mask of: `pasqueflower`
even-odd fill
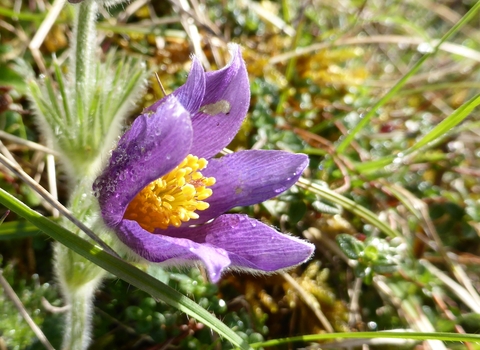
[[[140,257],[152,262],[174,265],[202,262],[211,280],[217,282],[225,268],[269,272],[297,265],[309,259],[314,250],[313,245],[294,237],[280,233],[273,228],[246,215],[223,214],[234,207],[252,205],[276,196],[289,188],[296,182],[308,163],[307,155],[279,151],[253,150],[241,151],[218,158],[213,158],[233,139],[246,115],[249,105],[250,92],[247,72],[238,46],[231,45],[232,61],[222,70],[205,73],[195,57],[186,83],[171,94],[149,107],[135,120],[130,128],[120,139],[107,165],[93,185],[105,224],[113,230],[121,241]]]

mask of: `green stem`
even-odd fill
[[[447,341],[468,342],[480,342],[480,335],[476,334],[464,334],[440,332],[433,332],[387,331],[383,331],[381,332],[361,332],[316,334],[269,340],[264,342],[249,344],[254,348],[277,346],[297,342],[311,342],[336,339],[373,339],[377,338],[398,339],[429,340],[428,339]]]
[[[63,345],[62,349],[75,350],[83,350],[88,348],[91,340],[93,305],[93,298],[98,286],[105,275],[105,270],[71,250],[55,241],[54,247],[55,257],[54,264],[54,268],[58,283],[60,286],[65,302],[69,307],[65,320],[63,331]]]
[[[105,275],[105,271],[101,268],[60,243],[56,242],[54,246],[55,257],[53,265],[58,283],[61,287],[62,293],[69,308],[64,327],[63,349],[74,350],[83,350],[87,349],[90,342],[93,302],[93,298],[95,291]],[[72,213],[84,223],[91,228],[95,227],[95,216],[92,211],[93,197],[90,192],[91,184],[91,180],[86,179],[78,184],[76,189],[71,196],[69,208]],[[72,224],[65,219],[63,225],[69,228],[81,237],[86,238],[85,234]],[[103,238],[107,238],[104,233]]]
[[[98,6],[95,0],[86,0],[80,4],[77,10],[74,27],[74,41],[72,44],[73,56],[71,62],[73,70],[75,73],[75,77],[77,88],[85,89],[92,81],[92,64],[94,60],[95,44],[97,39],[96,26],[95,28],[97,13],[98,15]]]
[[[62,349],[75,350],[82,350],[87,349],[91,339],[91,322],[93,306],[93,296],[96,289],[96,284],[88,284],[80,288],[64,293],[64,295],[69,306],[66,317],[64,332],[64,336]]]
[[[70,70],[74,76],[77,106],[77,120],[74,121],[80,125],[78,142],[83,146],[89,144],[87,138],[89,134],[88,131],[89,124],[88,119],[88,107],[90,104],[90,92],[95,83],[94,74],[95,60],[94,56],[95,52],[97,36],[96,27],[96,20],[98,13],[98,6],[96,0],[86,0],[81,3],[76,10],[73,35],[71,47],[72,53],[70,59]]]

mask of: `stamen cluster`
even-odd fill
[[[208,209],[209,205],[205,200],[211,196],[213,192],[209,187],[215,184],[216,181],[214,177],[204,177],[200,171],[206,167],[208,163],[207,159],[197,157],[189,154],[174,170],[162,177],[150,183],[141,191],[136,196],[129,204],[123,218],[137,221],[141,227],[148,231],[153,233],[156,228],[161,229],[165,229],[169,226],[179,227],[182,223],[200,217],[195,211]]]

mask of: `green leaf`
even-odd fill
[[[288,212],[291,222],[297,222],[301,220],[305,215],[307,211],[307,207],[305,203],[302,201],[297,200],[299,201],[292,201],[290,204]]]
[[[352,236],[347,234],[340,234],[336,236],[337,243],[342,250],[349,259],[358,260],[361,254],[365,249],[365,244]]]
[[[28,222],[24,221],[13,221],[9,222],[0,224],[0,240],[6,240],[22,238],[36,236],[42,234],[37,227]]]
[[[398,267],[396,265],[392,264],[374,264],[372,267],[373,271],[378,274],[384,274],[393,273],[398,270]]]
[[[376,262],[379,256],[378,249],[374,246],[367,246],[364,251],[364,256],[365,260],[369,262]]]
[[[21,75],[4,63],[0,63],[0,85],[5,86],[12,86],[22,94],[26,92],[27,86],[24,79]]]
[[[476,108],[480,103],[480,94],[478,94],[465,103],[439,124],[426,135],[418,142],[413,146],[406,151],[405,154],[408,154],[420,149],[420,148],[437,139],[444,135],[470,115],[474,108]]]
[[[327,204],[321,201],[317,200],[311,203],[312,206],[317,212],[329,214],[333,215],[341,213],[340,212],[339,208]]]

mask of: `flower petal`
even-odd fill
[[[298,265],[308,260],[314,252],[314,245],[298,238],[280,233],[274,229],[260,222],[245,215],[222,215],[213,222],[206,237],[205,241],[213,246],[223,249],[227,251],[233,267],[251,269],[265,271],[274,271]]]
[[[227,155],[217,159],[210,159],[206,169],[201,172],[205,177],[216,177],[216,183],[211,188],[214,194],[206,200],[210,205],[208,209],[198,212],[200,219],[189,221],[189,225],[199,224],[207,221],[237,206],[245,206],[259,203],[276,196],[288,189],[298,180],[308,163],[308,157],[303,154],[295,154],[283,151],[265,150],[248,150]]]
[[[250,99],[250,91],[247,71],[241,55],[241,48],[237,45],[230,45],[230,50],[232,58],[229,64],[221,70],[206,73],[206,89],[202,104],[198,112],[192,116],[192,123],[194,131],[194,138],[192,147],[195,151],[195,155],[205,158],[209,158],[215,155],[230,143],[238,131],[245,117],[249,107]]]
[[[226,267],[230,265],[230,260],[225,250],[208,244],[197,243],[189,239],[173,237],[150,233],[139,226],[137,222],[129,220],[122,220],[116,231],[120,240],[137,254],[143,258],[151,262],[180,265],[198,261],[202,261],[207,269],[210,279],[215,283],[220,279],[221,273]]]
[[[141,115],[133,123],[130,129],[121,137],[116,148],[112,153],[109,163],[98,178],[94,181],[93,189],[99,201],[101,212],[105,222],[109,227],[114,227],[120,222],[129,203],[142,188],[152,181],[159,178],[173,169],[189,154],[192,140],[192,129],[190,115],[183,107],[174,96],[170,96],[154,112]]]
[[[194,227],[182,227],[170,232],[175,233],[175,237],[180,238],[194,240],[199,243],[203,243],[226,251],[231,261],[231,267],[244,268],[265,271],[275,271],[300,264],[309,259],[314,250],[314,246],[295,237],[283,234],[260,222],[245,215],[229,214],[219,217],[210,223]]]
[[[185,84],[180,87],[173,92],[172,95],[176,96],[178,100],[188,112],[192,114],[196,113],[201,107],[205,91],[205,72],[199,60],[193,55],[192,62],[192,66]],[[167,97],[166,96],[145,109],[145,111],[155,111],[158,106],[162,104]]]
[[[248,111],[250,99],[250,91],[247,71],[241,55],[241,50],[238,45],[232,44],[229,47],[232,57],[228,65],[220,70],[205,73],[198,59],[193,57],[192,67],[186,83],[172,93],[192,115],[192,121],[194,133],[193,147],[196,151],[196,155],[207,159],[215,155],[230,143],[238,131]],[[147,112],[154,110],[165,101],[165,97],[144,110]]]

